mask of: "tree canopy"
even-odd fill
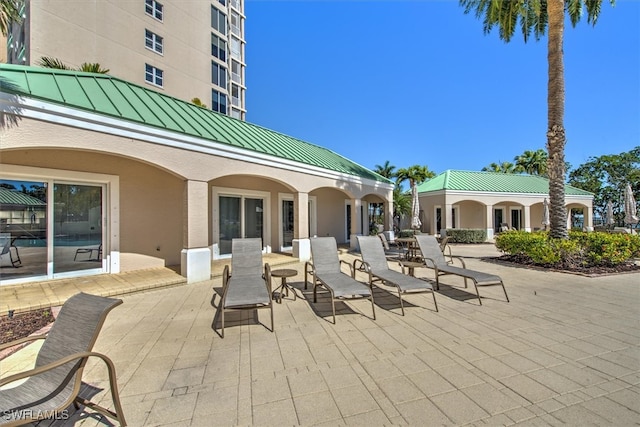
[[[627,183],[630,183],[636,200],[640,200],[640,146],[636,146],[632,150],[618,154],[603,155],[598,157],[590,157],[587,162],[570,172],[568,182],[572,186],[594,193],[594,212],[601,217],[605,216],[607,203],[611,200],[614,211],[614,215],[618,224],[622,225],[624,205],[623,199],[624,189]]]

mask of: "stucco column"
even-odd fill
[[[493,212],[493,206],[492,204],[490,205],[486,205],[486,213],[485,217],[486,231],[486,236],[487,240],[493,240],[494,236]]]
[[[187,283],[192,283],[210,279],[211,273],[211,250],[208,245],[209,230],[208,209],[208,182],[190,180],[185,182],[183,196],[183,249],[181,253],[181,275],[187,278]]]
[[[395,237],[394,231],[393,205],[393,200],[387,200],[384,204],[385,213],[384,211],[385,220],[384,224],[385,234],[388,240],[394,240],[396,236]]]
[[[351,198],[351,220],[350,241],[350,245],[351,249],[357,249],[358,247],[357,237],[356,236],[361,234],[362,226],[362,219],[361,212],[362,200],[358,198]]]
[[[308,193],[299,192],[294,194],[294,236],[292,244],[293,256],[298,258],[301,261],[308,261],[311,257],[309,235],[309,198]]]
[[[587,206],[587,207],[583,209],[584,219],[583,228],[587,231],[593,231],[593,207],[591,206]]]
[[[444,217],[444,226],[445,230],[453,228],[452,208],[453,204],[445,204],[443,215]]]
[[[531,224],[530,205],[525,205],[527,206],[523,206],[524,224],[523,229],[524,227],[524,231],[531,232],[532,230]]]

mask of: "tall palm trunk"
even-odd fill
[[[565,204],[565,195],[564,191],[565,169],[564,149],[566,141],[565,129],[563,124],[565,96],[563,54],[564,6],[564,0],[548,0],[547,6],[548,22],[548,124],[547,138],[550,214],[550,236],[556,238],[568,238]]]

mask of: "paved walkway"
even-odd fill
[[[500,275],[504,279],[511,302],[507,303],[500,287],[480,288],[484,304],[480,306],[472,288],[464,289],[462,279],[444,275],[437,298],[440,311],[435,313],[430,294],[419,294],[405,297],[406,316],[401,316],[397,296],[387,287],[374,288],[377,320],[371,320],[371,304],[365,300],[337,304],[337,325],[331,324],[331,305],[323,295],[313,304],[310,290],[304,290],[301,262],[293,265],[300,273],[293,280],[299,296],[274,305],[275,333],[270,333],[268,310],[260,310],[257,317],[247,312],[227,323],[224,340],[212,330],[221,284],[220,279],[123,295],[123,304],[112,311],[94,348],[114,359],[126,417],[130,426],[295,425],[617,425],[640,424],[640,273],[590,278],[575,275],[511,267],[483,261],[480,256],[497,255],[492,245],[454,245],[454,254],[465,256],[468,267]],[[103,367],[91,362],[84,376],[85,382],[104,390],[108,387]],[[77,413],[67,425],[105,425],[102,419]],[[25,349],[2,361],[2,375],[8,375],[13,360],[27,358]],[[109,394],[103,391],[93,398],[110,406]],[[432,277],[432,271],[418,268],[416,276]],[[354,257],[344,253],[346,261]]]

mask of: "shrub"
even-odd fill
[[[539,232],[507,231],[496,236],[495,243],[497,248],[505,253],[522,257],[536,264],[561,268],[574,267],[613,266],[624,263],[635,257],[640,257],[640,236],[627,234],[615,234],[599,232],[570,231],[568,239],[552,239],[547,232]]]
[[[486,230],[482,229],[446,229],[446,234],[450,239],[449,241],[452,243],[482,243],[486,241]]]

